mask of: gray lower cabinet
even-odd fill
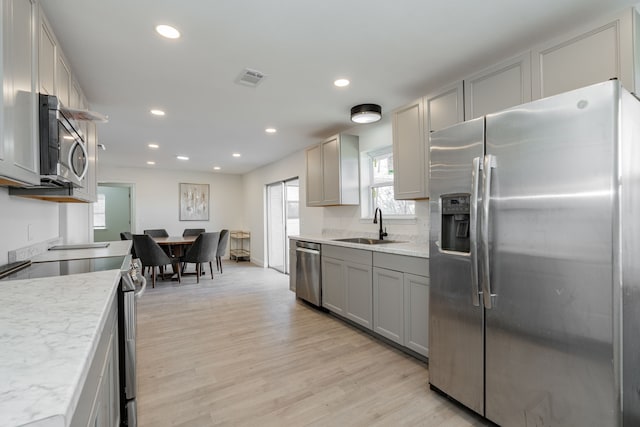
[[[379,334],[424,356],[428,356],[428,315],[429,293],[428,260],[423,258],[374,252],[373,257],[373,281],[374,331]]]
[[[292,292],[296,292],[296,285],[297,263],[296,244],[296,240],[292,239],[289,239],[289,288]]]
[[[69,426],[115,427],[120,425],[118,343],[117,302],[115,298],[109,312],[103,333],[100,337],[94,358],[90,363],[89,371],[81,392],[77,406]]]
[[[323,296],[322,305],[329,310],[369,329],[373,328],[372,287],[372,256],[370,251],[340,247],[328,245],[322,245],[322,288]]]
[[[429,296],[429,278],[427,277],[404,273],[404,338],[403,345],[412,350],[424,356],[428,356],[428,338],[429,322],[428,318]]]
[[[346,286],[344,272],[344,262],[338,259],[334,259],[323,255],[321,260],[322,280],[322,306],[337,314],[345,315],[346,311]]]
[[[373,271],[374,330],[375,332],[399,344],[404,345],[404,325],[405,321],[404,310],[405,301],[404,294],[404,276],[402,272],[375,267],[374,266]]]

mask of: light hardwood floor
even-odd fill
[[[485,426],[482,420],[429,389],[427,365],[338,320],[299,301],[288,289],[288,276],[246,263],[225,262],[223,275],[203,276],[198,286],[193,276],[183,277],[183,283],[160,281],[138,301],[138,385],[139,425],[143,427],[236,425],[241,426],[401,426]]]

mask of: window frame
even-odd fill
[[[367,162],[367,169],[368,173],[367,182],[362,185],[366,187],[366,191],[360,192],[364,197],[365,193],[367,198],[366,204],[367,212],[361,209],[361,220],[372,220],[375,208],[373,191],[377,188],[390,187],[395,190],[393,180],[385,182],[374,182],[374,162],[377,158],[384,157],[393,157],[393,145],[389,145],[363,153],[363,157]],[[406,203],[413,203],[414,214],[395,214],[387,212],[382,212],[386,220],[404,220],[416,220],[415,207],[415,201],[411,200],[395,200],[395,202]]]

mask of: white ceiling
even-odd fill
[[[109,115],[109,123],[99,125],[99,139],[108,149],[99,153],[101,164],[209,171],[216,165],[222,168],[219,173],[244,173],[274,161],[333,134],[354,127],[349,120],[349,109],[359,103],[379,103],[386,113],[429,91],[508,57],[584,23],[619,11],[638,1],[618,0],[319,0],[42,0],[43,8],[93,110]],[[247,67],[267,73],[267,78],[254,89],[233,83],[240,72]],[[174,25],[183,34],[179,40],[162,39],[153,29],[160,23]],[[337,77],[348,77],[353,84],[343,89],[332,86]],[[149,110],[156,107],[168,112],[162,119],[150,115]],[[269,136],[263,130],[271,125],[279,131]],[[187,163],[176,159],[178,153],[191,157]],[[156,142],[161,148],[152,151],[146,144]],[[242,153],[242,158],[232,158],[232,152]],[[156,166],[146,166],[148,160],[156,160]]]

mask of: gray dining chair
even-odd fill
[[[196,228],[194,229],[185,229],[182,235],[183,237],[192,236],[197,236],[202,233],[206,231],[204,228]]]
[[[133,240],[133,236],[131,232],[121,232],[120,235],[120,239],[123,240]],[[138,258],[136,254],[134,246],[132,245],[130,252],[133,258]],[[144,274],[144,269],[143,272]]]
[[[164,267],[169,264],[173,266],[178,278],[178,282],[181,283],[180,259],[167,255],[160,246],[154,241],[150,235],[146,234],[135,234],[132,236],[135,250],[142,264],[143,268],[150,267],[152,270],[152,287],[155,287],[156,277],[156,267],[158,267],[162,276],[164,276]]]
[[[229,230],[225,229],[220,230],[220,235],[218,245],[216,252],[216,260],[217,270],[222,274],[223,270],[222,265],[222,257],[225,254],[229,238]]]
[[[144,229],[144,234],[150,235],[152,237],[169,237],[169,236],[168,232],[164,229],[146,229],[145,231]]]
[[[210,267],[211,277],[213,280],[213,272],[212,263],[215,259],[217,250],[220,233],[218,232],[206,232],[200,234],[189,248],[186,253],[181,259],[183,272],[187,263],[192,263],[196,264],[197,283],[199,283],[200,276],[202,271],[202,264],[208,262]]]

